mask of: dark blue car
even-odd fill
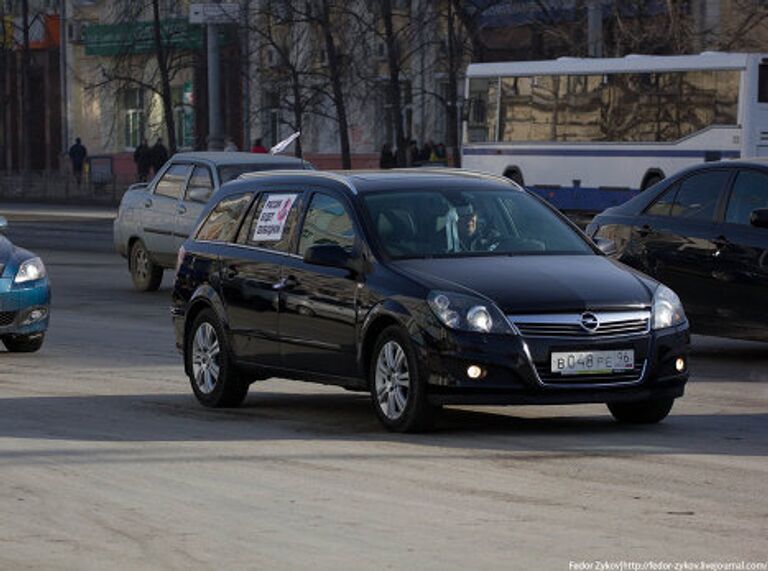
[[[45,267],[41,259],[30,252],[16,246],[2,234],[7,227],[6,219],[0,216],[0,337],[9,352],[35,352],[42,346],[49,321],[50,285]]]

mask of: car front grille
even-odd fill
[[[16,316],[16,312],[0,312],[0,327],[4,327],[13,324]]]
[[[509,315],[507,319],[516,326],[522,336],[527,337],[558,337],[599,338],[636,335],[646,334],[650,332],[650,312],[646,310],[640,311],[604,312],[592,312],[564,314]]]

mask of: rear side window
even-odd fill
[[[157,195],[164,196],[175,199],[179,198],[187,178],[191,169],[191,165],[173,165],[167,170],[157,184],[154,193]]]
[[[204,166],[196,166],[189,181],[186,193],[187,198],[204,204],[213,192],[213,182],[210,169]],[[191,197],[190,194],[193,190],[197,191]]]
[[[725,222],[734,224],[749,225],[751,213],[756,209],[768,208],[768,176],[756,171],[746,170],[739,172],[734,183],[726,212]]]
[[[291,243],[291,239],[297,222],[300,203],[300,193],[287,191],[266,193],[260,196],[252,217],[246,230],[245,242],[249,245],[288,253]]]
[[[252,198],[252,193],[247,193],[228,197],[219,202],[216,206],[209,214],[201,226],[196,237],[198,240],[211,241],[218,241],[229,242],[234,241],[235,236],[241,220]]]
[[[341,202],[334,198],[323,194],[314,194],[306,215],[301,234],[298,253],[303,256],[309,247],[320,244],[337,244],[351,254],[355,240],[355,235],[351,219]]]

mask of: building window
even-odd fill
[[[122,93],[121,99],[123,108],[124,130],[124,136],[123,143],[126,148],[136,148],[141,142],[144,137],[145,127],[144,92],[140,89],[125,89]]]

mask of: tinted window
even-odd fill
[[[661,196],[646,209],[645,213],[654,216],[669,216],[671,211],[671,207],[674,201],[679,185],[680,184],[676,184],[664,192],[663,192]]]
[[[245,240],[249,245],[286,252],[290,247],[292,233],[297,221],[300,202],[300,193],[282,192],[262,193],[254,210],[254,214],[247,229]]]
[[[219,241],[224,241],[229,242],[234,240],[241,219],[244,214],[253,195],[250,193],[239,195],[231,196],[224,199],[212,210],[201,227],[196,237],[198,240]]]
[[[208,197],[212,194],[213,188],[213,182],[211,173],[209,167],[200,166],[196,166],[189,181],[187,189],[187,197],[189,197],[189,193],[191,189],[203,189],[207,192],[205,200],[197,200],[201,202],[206,202]]]
[[[303,256],[308,248],[317,244],[336,244],[341,246],[351,253],[354,243],[354,234],[353,223],[343,206],[337,199],[321,194],[315,194],[312,199],[302,229],[298,253]]]
[[[729,171],[713,171],[691,175],[680,183],[669,215],[676,217],[694,220],[707,221],[713,220],[719,196],[730,176]]]
[[[725,221],[729,223],[749,225],[752,211],[763,208],[768,208],[768,176],[759,172],[746,170],[738,172],[728,204]]]
[[[574,254],[589,254],[594,252],[579,234],[538,201],[525,193],[513,190],[478,190],[470,188],[461,189],[445,189],[418,191],[394,191],[366,194],[364,200],[374,230],[389,255],[396,258],[439,257],[460,257],[473,255]]]
[[[180,197],[183,186],[191,169],[191,165],[172,165],[165,173],[156,185],[155,194],[176,199]]]

